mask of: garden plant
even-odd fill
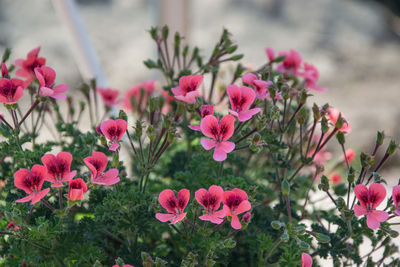
[[[385,179],[378,173],[398,147],[396,140],[386,140],[383,132],[379,132],[369,151],[355,152],[345,140],[352,127],[340,111],[329,105],[312,102],[313,95],[327,91],[318,83],[319,73],[315,66],[305,61],[296,50],[277,52],[270,48],[260,49],[260,56],[265,56],[264,65],[250,68],[241,63],[243,56],[227,30],[223,30],[210,55],[204,56],[199,47],[188,47],[179,33],[169,34],[168,26],[151,28],[149,32],[159,56],[144,62],[147,69],[160,72],[160,81],[143,81],[122,94],[117,89],[96,87],[96,80],[86,82],[79,89],[56,83],[56,71],[46,63],[45,52],[36,47],[25,56],[11,62],[9,48],[4,52],[1,65],[0,101],[4,106],[0,118],[0,266],[305,266],[319,266],[323,260],[335,266],[400,266],[399,253],[393,239],[400,238],[392,226],[400,223],[400,185],[388,189]]]

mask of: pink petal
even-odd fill
[[[238,117],[239,121],[244,122],[242,121],[246,121],[252,118],[252,116],[253,116],[261,111],[261,109],[259,108],[252,108],[254,109],[247,110],[240,112],[239,111],[239,115]]]
[[[224,161],[227,157],[227,153],[217,146],[214,151],[213,155],[213,159],[216,161]]]
[[[116,151],[118,149],[119,145],[118,143],[114,143],[116,144],[112,144],[109,148],[110,151]]]
[[[357,205],[356,203],[354,206],[354,212],[357,217],[367,214],[367,209],[365,207]]]
[[[50,190],[50,188],[47,188],[39,192],[34,196],[32,200],[32,204],[34,204],[40,201]]]
[[[196,131],[201,131],[201,130],[200,126],[189,125],[188,127],[193,130]]]
[[[237,195],[243,200],[248,200],[248,196],[246,192],[243,190],[236,188],[235,187],[232,191],[233,193]]]
[[[182,100],[185,102],[189,104],[195,104],[196,101],[196,97],[200,96],[200,93],[197,91],[194,91],[187,93],[185,97],[184,96],[185,100]]]
[[[108,140],[112,140],[114,136],[109,134],[110,130],[112,132],[116,132],[117,126],[115,121],[113,120],[107,120],[103,122],[100,127],[101,131],[106,137]]]
[[[31,194],[23,198],[16,200],[17,203],[21,203],[30,201],[31,199],[32,201],[33,195]]]
[[[121,140],[122,137],[125,133],[127,129],[127,122],[125,120],[121,119],[116,119],[118,120],[115,120],[118,130],[118,134],[117,139],[118,141]]]
[[[372,213],[368,213],[367,216],[367,225],[369,228],[374,230],[379,228],[380,227],[380,223],[378,219],[378,218],[375,217]]]
[[[235,119],[233,116],[229,115],[225,115],[221,120],[218,127],[219,128],[219,132],[222,138],[222,141],[226,141],[227,140],[233,135],[234,131],[234,125]]]
[[[205,208],[207,208],[203,203],[203,198],[204,198],[208,195],[208,191],[205,189],[202,188],[198,190],[195,193],[195,198],[197,202]]]
[[[236,230],[238,230],[242,228],[242,226],[238,217],[239,216],[232,215],[231,225],[233,229],[234,228]]]
[[[173,214],[169,214],[157,213],[155,216],[158,220],[162,222],[166,222],[171,220],[176,216]]]
[[[241,88],[240,86],[242,100],[244,100],[244,101],[241,107],[242,107],[242,110],[245,110],[254,102],[256,95],[254,90],[248,87],[244,86],[242,86]]]
[[[367,207],[365,206],[369,203],[364,202],[363,198],[365,199],[369,192],[366,186],[362,184],[359,184],[355,186],[354,191],[355,194],[360,203],[363,207]]]
[[[181,91],[180,87],[174,87],[176,88],[172,88],[171,90],[175,97],[176,96],[182,96],[183,94],[182,89]]]
[[[187,213],[183,213],[181,214],[180,214],[174,218],[170,224],[174,224],[178,222],[179,222],[184,219]]]
[[[159,195],[158,200],[162,207],[163,207],[170,213],[175,213],[175,209],[170,206],[168,202],[171,199],[176,199],[175,195],[173,191],[169,189],[164,189]]]
[[[253,85],[253,82],[259,78],[254,74],[252,73],[247,73],[242,76],[242,82],[247,84],[249,85]]]
[[[94,179],[93,183],[95,184],[104,185],[112,185],[117,183],[121,180],[120,179],[118,176],[119,172],[117,168],[116,170],[115,168],[107,171],[107,172],[100,176],[95,179]]]
[[[25,185],[24,180],[27,175],[29,175],[30,171],[26,169],[21,169],[17,171],[16,171],[14,175],[14,184],[16,187],[25,191],[25,193],[29,194],[32,193],[32,190],[28,187]]]
[[[222,200],[224,189],[223,191],[222,187],[214,185],[211,185],[209,188],[208,192],[213,196],[215,197],[215,201],[216,205],[215,204],[216,209],[218,209]]]
[[[227,94],[228,94],[232,110],[236,110],[237,107],[233,101],[234,97],[235,98],[241,99],[241,89],[236,85],[229,85],[227,88]]]
[[[249,201],[247,200],[243,200],[245,201],[242,201],[239,205],[234,211],[236,215],[238,215],[251,209],[251,205]]]
[[[200,126],[201,132],[206,136],[215,139],[216,137],[213,133],[214,130],[212,129],[218,129],[218,122],[217,118],[212,115],[208,115],[201,120]]]
[[[235,147],[235,143],[229,141],[225,141],[223,142],[218,144],[218,149],[222,149],[225,153],[229,153],[233,151]]]
[[[40,87],[42,87],[46,86],[45,80],[41,69],[42,68],[38,67],[34,69],[34,72],[37,79],[39,83]],[[17,75],[20,76],[25,77],[26,74],[24,73],[19,73],[24,75]]]
[[[60,84],[58,85],[53,87],[54,92],[58,94],[65,93],[67,90],[68,92],[68,85],[66,84]]]
[[[190,195],[190,191],[187,189],[181,189],[178,193],[178,202],[183,204],[179,207],[183,210],[185,209],[189,201]]]
[[[374,183],[370,185],[369,190],[370,200],[372,203],[372,209],[374,209],[379,206],[380,203],[385,199],[386,195],[386,190],[384,186],[380,184],[376,183]]]
[[[39,89],[40,96],[44,97],[51,96],[53,95],[54,91],[52,89],[45,87],[40,87],[40,91]]]
[[[392,190],[392,197],[395,207],[397,207],[400,203],[399,204],[400,200],[400,185],[396,185],[398,186],[394,186]]]
[[[213,148],[217,145],[217,142],[214,140],[210,139],[202,138],[200,142],[204,149],[209,150]]]
[[[16,91],[13,97],[13,101],[15,101],[15,102],[19,100],[23,95],[23,87],[19,86]]]
[[[311,267],[313,262],[313,261],[310,255],[306,253],[302,253],[302,267]]]

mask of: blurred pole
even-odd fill
[[[59,17],[68,30],[70,34],[73,47],[73,51],[76,63],[84,80],[87,81],[95,78],[99,87],[106,87],[107,85],[106,79],[89,38],[83,22],[78,11],[74,0],[51,0]]]
[[[160,6],[160,19],[161,17],[160,24],[161,26],[168,25],[170,34],[174,35],[178,31],[181,35],[185,37],[185,43],[189,43],[190,32],[189,31],[190,27],[189,14],[189,2],[191,1],[185,0],[159,0]],[[170,39],[173,40],[173,38]]]

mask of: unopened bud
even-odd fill
[[[119,112],[119,116],[118,117],[123,120],[127,121],[128,119],[127,120],[127,115],[125,111],[121,110]]]
[[[336,137],[339,143],[339,144],[343,145],[345,142],[345,138],[344,133],[339,131],[338,133],[337,131]]]
[[[324,234],[318,233],[316,233],[316,236],[315,236],[318,242],[319,241],[321,243],[329,243],[331,239],[330,238],[329,236]]]
[[[288,180],[286,179],[284,179],[281,184],[281,190],[283,195],[289,195],[290,193],[290,185]]]

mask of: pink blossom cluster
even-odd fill
[[[77,170],[71,171],[72,155],[68,152],[60,152],[56,155],[52,154],[46,154],[41,158],[43,165],[35,164],[30,170],[22,168],[15,172],[14,177],[14,185],[18,188],[24,190],[27,196],[15,202],[26,202],[30,201],[34,204],[42,200],[49,192],[50,188],[42,189],[44,182],[46,181],[51,183],[51,188],[63,188],[67,182],[69,184],[68,199],[72,201],[77,201],[82,199],[88,190],[88,186],[82,178],[78,178],[72,179],[76,176]],[[83,160],[90,171],[89,183],[100,185],[112,185],[120,181],[118,169],[112,168],[105,172],[108,162],[107,156],[104,153],[93,151],[92,156],[88,156]]]
[[[228,216],[231,220],[231,227],[237,230],[242,228],[242,225],[238,215],[247,212],[242,217],[242,221],[246,223],[250,221],[251,214],[247,211],[251,210],[251,205],[248,199],[247,193],[241,189],[235,188],[229,191],[224,191],[221,186],[211,185],[208,190],[201,188],[195,192],[195,199],[204,209],[204,214],[199,217],[200,220],[207,221],[216,224],[222,224]],[[162,222],[170,221],[170,224],[174,224],[181,221],[185,218],[187,213],[184,211],[190,199],[190,193],[188,189],[181,189],[178,193],[176,198],[174,191],[167,189],[159,194],[158,200],[162,207],[167,210],[168,213],[157,213],[155,217]],[[222,202],[222,210],[220,208]]]

